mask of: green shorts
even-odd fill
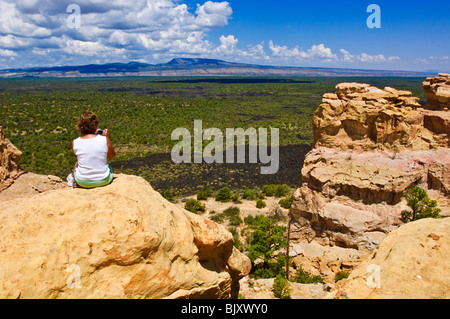
[[[107,165],[109,166],[110,174],[105,179],[96,181],[87,181],[79,180],[75,179],[75,181],[78,185],[79,186],[83,188],[93,188],[105,186],[111,183],[113,179],[113,174],[111,166]]]

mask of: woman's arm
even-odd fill
[[[109,137],[109,133],[107,129],[105,129],[103,133],[103,136],[106,136],[107,141],[107,145],[108,149],[107,157],[109,160],[113,160],[116,156],[116,152]]]
[[[73,172],[73,176],[75,176],[75,170],[78,163],[78,161],[76,161],[76,162],[73,169],[72,174]],[[75,155],[76,155],[74,149],[74,141],[72,141],[72,150]]]

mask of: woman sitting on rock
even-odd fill
[[[86,188],[92,188],[104,186],[110,184],[113,179],[112,169],[108,163],[107,159],[112,160],[116,157],[116,153],[110,140],[108,130],[98,130],[99,121],[97,115],[90,111],[82,113],[76,126],[77,131],[83,136],[76,139],[72,142],[72,148],[74,153],[77,157],[77,162],[74,167],[73,175],[74,181],[79,187]],[[71,179],[69,174],[68,180],[70,186],[76,186]]]

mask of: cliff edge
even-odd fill
[[[0,216],[0,256],[3,264],[0,270],[0,298],[191,298],[224,298],[237,297],[239,279],[250,272],[250,260],[233,247],[233,237],[225,228],[211,221],[190,213],[167,201],[143,179],[135,176],[117,175],[111,185],[93,190],[64,188],[2,202],[2,210]]]
[[[236,298],[239,290],[239,280],[250,272],[251,266],[250,259],[235,249],[232,234],[221,225],[188,212],[165,199],[140,177],[120,174],[114,176],[114,181],[108,186],[89,190],[68,187],[58,178],[26,173],[12,181],[20,156],[10,156],[15,148],[8,142],[1,140],[0,146],[8,145],[7,157],[2,159],[2,177],[8,178],[9,187],[0,193],[1,202],[0,223],[0,298],[27,298],[36,299],[59,298],[153,298]]]

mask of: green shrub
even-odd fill
[[[275,185],[273,184],[269,184],[271,185],[264,185],[262,188],[262,192],[263,192],[265,196],[274,196],[275,194]]]
[[[243,250],[243,246],[239,239],[239,235],[237,231],[236,227],[231,227],[228,229],[233,236],[234,243],[234,247],[235,247],[241,251]]]
[[[171,190],[161,190],[160,193],[164,198],[171,202],[173,202],[173,195]]]
[[[337,274],[336,274],[335,278],[335,282],[339,282],[337,281],[341,280],[345,279],[349,277],[350,273],[346,271],[342,271]]]
[[[323,283],[323,278],[320,276],[312,275],[300,268],[296,272],[294,280],[295,282],[304,284],[308,284]]]
[[[200,201],[193,199],[189,199],[185,204],[185,209],[191,212],[196,214],[199,212],[204,212],[205,210],[205,205],[203,205]]]
[[[280,200],[279,202],[280,206],[286,209],[290,209],[294,200],[294,196],[292,195],[293,194],[289,195],[285,198]]]
[[[273,288],[273,292],[275,297],[281,299],[291,299],[291,293],[292,291],[290,287],[289,282],[286,278],[278,274],[274,281]]]
[[[244,190],[242,198],[244,199],[251,200],[255,200],[257,197],[256,191],[254,189],[250,189],[246,188]]]
[[[215,222],[220,224],[221,223],[223,222],[224,218],[225,217],[221,214],[215,214],[212,216],[210,216],[210,219]]]
[[[222,213],[224,217],[225,217],[229,220],[229,224],[232,226],[238,226],[242,223],[242,219],[240,217],[239,213],[240,211],[238,207],[230,207],[226,209]]]
[[[266,207],[266,203],[261,199],[258,199],[256,202],[256,207],[259,209]]]
[[[256,217],[252,216],[253,215],[248,215],[248,216],[244,218],[244,220],[245,224],[251,228],[252,228],[253,225],[257,223]]]
[[[224,187],[220,189],[216,195],[215,200],[221,202],[227,202],[231,201],[232,194],[229,188],[228,187]]]
[[[425,190],[416,185],[407,190],[405,195],[407,202],[408,206],[413,210],[411,211],[404,210],[401,214],[401,220],[405,223],[416,220],[424,218],[439,218],[439,214],[441,211],[437,206],[437,202],[434,200],[430,200]]]
[[[264,185],[262,189],[262,191],[265,195],[270,197],[271,196],[280,197],[287,196],[290,192],[291,190],[289,186],[285,184],[271,184],[269,185]]]
[[[208,189],[198,191],[197,194],[197,200],[206,200],[210,197],[212,196],[213,192],[211,188],[206,188]]]
[[[248,216],[244,220],[251,233],[246,237],[249,245],[248,252],[248,256],[253,264],[257,259],[261,258],[262,262],[252,269],[251,277],[256,278],[272,278],[281,273],[283,273],[286,262],[286,258],[285,254],[280,254],[275,257],[275,252],[286,246],[286,240],[284,237],[286,227],[276,225],[276,221],[270,218],[263,216],[255,216],[257,217]]]
[[[276,185],[275,188],[275,197],[280,197],[287,196],[290,192],[291,190],[289,186],[285,184],[281,184],[283,185]]]
[[[215,213],[212,217],[211,215],[210,219],[218,223],[223,223],[226,218],[229,222],[229,226],[238,226],[242,223],[242,219],[240,217],[240,211],[238,207],[233,207],[226,208],[224,211],[220,213]]]
[[[213,193],[213,192],[212,188],[206,188],[205,190],[207,197],[212,197]]]
[[[208,198],[208,197],[205,192],[206,191],[198,191],[197,194],[197,200],[207,200]]]
[[[232,196],[231,200],[235,203],[241,203],[239,194],[238,193],[234,193]]]

